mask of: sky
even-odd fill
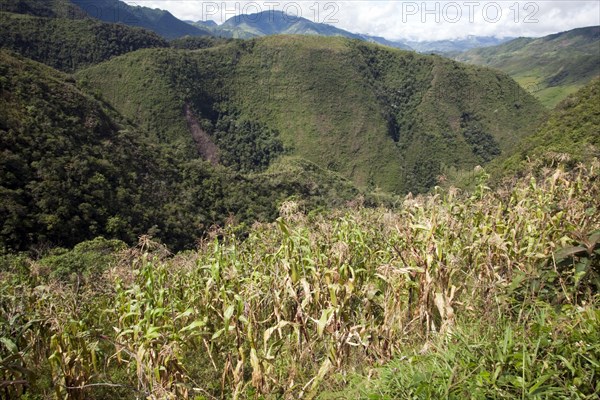
[[[124,0],[129,4],[167,10],[181,20],[213,20],[218,23],[239,14],[250,14],[263,11],[282,10],[291,15],[301,16],[314,22],[325,23],[353,32],[385,37],[391,40],[439,40],[461,38],[468,35],[506,37],[537,37],[585,26],[600,25],[600,0],[574,1],[519,1],[515,0],[479,1],[389,1],[357,0],[335,1],[320,0],[290,1],[279,0],[265,1],[138,0]]]

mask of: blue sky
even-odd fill
[[[584,26],[600,25],[600,0],[578,1],[519,1],[515,0],[481,1],[373,1],[362,0],[330,1],[311,0],[305,1],[210,1],[188,0],[126,0],[128,4],[164,9],[183,20],[201,20],[212,19],[219,23],[237,14],[246,14],[274,9],[283,10],[290,14],[299,15],[315,22],[326,23],[354,32],[382,36],[390,39],[437,40],[457,38],[469,35],[507,37],[530,36],[536,37]]]

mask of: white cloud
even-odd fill
[[[506,37],[527,36],[540,36],[585,26],[600,25],[600,4],[597,0],[577,1],[521,1],[517,0],[477,1],[473,0],[441,1],[377,1],[361,0],[339,1],[316,0],[300,1],[275,0],[271,1],[211,1],[189,0],[126,0],[127,3],[167,10],[182,20],[199,20],[212,19],[219,23],[235,15],[273,9],[284,10],[292,14],[298,14],[315,22],[328,23],[349,31],[381,36],[391,39],[436,40],[464,37],[470,35]]]

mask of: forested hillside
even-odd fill
[[[168,43],[157,35],[149,31],[118,24],[108,24],[87,18],[81,19],[55,18],[37,17],[29,15],[1,12],[0,17],[0,47],[12,50],[34,60],[44,63],[60,70],[71,72],[79,68],[107,60],[112,57],[143,48],[160,47],[168,47]]]
[[[595,158],[600,157],[600,78],[598,78],[564,100],[554,109],[548,121],[533,135],[523,140],[520,145],[518,151],[497,161],[504,176],[511,176],[517,172],[522,171],[527,160],[535,161],[541,165],[552,165],[558,162],[568,163],[572,165],[582,162],[586,163]]]
[[[507,73],[538,98],[548,107],[553,107],[570,94],[576,91],[600,75],[600,26],[591,26],[550,35],[540,38],[520,38],[497,46],[467,51],[456,56],[456,60],[497,68]]]
[[[218,143],[223,120],[236,121],[224,135],[233,135],[231,129],[246,122],[260,128],[259,153],[275,139],[290,153],[305,158],[351,179],[360,187],[398,192],[425,191],[436,184],[438,176],[448,169],[472,168],[512,149],[519,139],[533,131],[545,113],[542,107],[507,76],[482,68],[465,66],[440,57],[419,55],[347,39],[300,36],[274,36],[242,42],[235,42],[194,52],[171,50],[146,50],[132,53],[79,72],[78,77],[92,90],[98,91],[124,115],[156,133],[160,142],[173,144],[183,152],[193,147],[182,109],[187,105],[191,106],[205,131]],[[232,149],[220,149],[226,154]]]
[[[169,147],[161,147],[149,141],[144,127],[134,127],[103,102],[82,91],[72,78],[50,68],[0,50],[0,134],[2,139],[0,216],[2,223],[0,234],[0,248],[2,252],[48,246],[72,246],[83,240],[102,234],[132,243],[142,233],[150,233],[176,249],[192,246],[212,224],[238,223],[272,219],[276,215],[279,204],[289,196],[298,196],[307,209],[338,204],[352,199],[358,192],[350,183],[307,162],[286,159],[261,175],[243,175],[223,167],[212,167],[209,163],[175,154]]]
[[[87,18],[87,14],[70,0],[0,0],[0,12],[6,12],[31,15],[40,17],[53,18],[83,19]]]
[[[90,19],[73,2],[100,18],[145,26],[171,38],[191,31],[167,12],[112,1],[0,0],[0,111],[0,398],[23,400],[304,399],[308,400],[551,399],[596,400],[600,389],[600,79],[593,80],[550,112],[508,75],[498,71],[340,37],[277,35],[248,40],[187,36],[169,42],[147,30]],[[549,39],[543,59],[564,63],[568,75],[551,75],[572,90],[594,65],[564,49],[586,47],[578,32]]]

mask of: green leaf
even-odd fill
[[[10,339],[5,337],[0,337],[0,342],[4,344],[9,351],[14,354],[19,352],[17,345]]]
[[[150,327],[144,336],[147,339],[151,340],[160,337],[160,327],[158,327],[152,326],[154,327]]]
[[[555,258],[557,262],[560,262],[566,259],[575,255],[587,254],[587,248],[580,246],[570,246],[560,249],[559,251],[555,252]]]
[[[224,327],[223,329],[221,329],[214,333],[212,337],[211,336],[211,340],[214,340],[220,337],[225,331]]]
[[[545,382],[553,376],[552,374],[547,374],[539,377],[532,386],[529,390],[529,395],[533,395],[540,394],[545,391],[540,387],[545,383]]]
[[[224,319],[225,321],[229,321],[233,315],[235,309],[233,305],[231,305],[225,310],[224,315]]]
[[[180,330],[179,332],[181,333],[186,332],[200,328],[206,326],[206,322],[204,321],[197,320],[188,325]]]
[[[576,373],[575,369],[571,363],[564,357],[560,355],[558,355],[557,358],[559,358],[563,363],[570,371],[573,374],[571,375],[576,375]]]

